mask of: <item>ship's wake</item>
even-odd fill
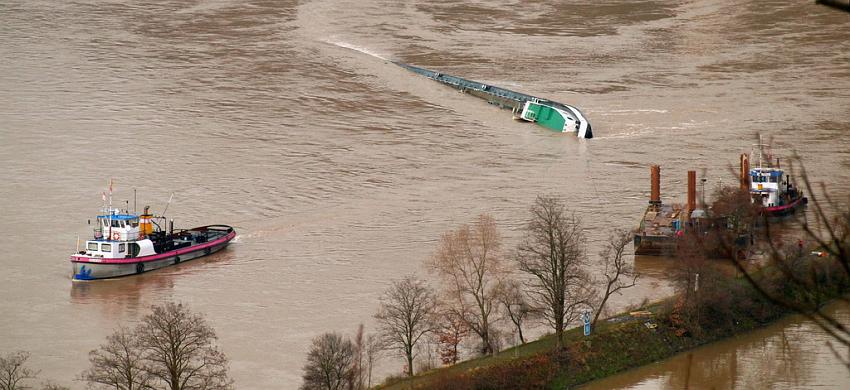
[[[333,38],[329,38],[327,39],[323,39],[322,41],[329,44],[363,53],[385,61],[389,61],[389,59],[377,53],[366,48],[355,45],[348,42],[342,41],[337,40]]]

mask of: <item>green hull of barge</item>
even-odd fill
[[[530,103],[526,111],[523,116],[523,119],[535,122],[539,125],[562,133],[565,129],[566,121],[562,114],[557,110],[551,107],[534,103]]]

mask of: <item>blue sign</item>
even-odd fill
[[[581,319],[583,320],[584,324],[584,336],[589,336],[591,332],[591,313],[590,311],[586,311],[581,314]]]

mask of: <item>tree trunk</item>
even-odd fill
[[[491,355],[493,352],[490,343],[488,326],[485,321],[485,323],[482,329],[481,340],[482,338],[482,350],[481,348],[482,355]]]
[[[414,376],[413,375],[413,359],[412,350],[408,350],[406,354],[408,368],[407,366],[407,375],[410,377]]]
[[[563,345],[563,335],[564,331],[563,314],[561,314],[556,320],[556,333],[557,347],[562,349]]]
[[[602,301],[597,309],[593,319],[592,322],[592,326],[595,327],[595,325],[608,299],[610,295],[610,294],[607,290]]]

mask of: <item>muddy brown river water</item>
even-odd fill
[[[833,196],[846,199],[850,191],[850,15],[804,1],[575,1],[529,3],[516,1],[210,1],[80,1],[3,0],[0,9],[0,352],[22,349],[32,352],[31,367],[43,370],[40,376],[83,389],[74,379],[87,365],[87,356],[118,324],[135,324],[150,305],[177,299],[204,313],[218,332],[239,389],[297,388],[309,340],[324,331],[353,333],[358,322],[371,329],[378,296],[392,280],[412,272],[425,273],[421,262],[432,254],[440,234],[487,211],[496,218],[508,248],[515,245],[529,206],[538,194],[561,195],[587,224],[588,253],[595,254],[612,228],[634,228],[649,198],[648,165],[662,164],[662,198],[681,200],[687,169],[705,170],[708,189],[735,179],[729,169],[761,132],[781,155],[797,150],[815,181],[826,181]],[[137,277],[93,283],[71,283],[67,259],[98,207],[107,179],[114,178],[117,200],[133,199],[160,212],[173,191],[169,213],[181,227],[220,223],[235,225],[240,235],[227,250],[205,259]],[[729,340],[705,355],[694,354],[689,382],[695,388],[759,388],[782,382],[794,387],[844,388],[850,379],[806,321],[788,320],[745,338]],[[388,61],[396,60],[565,102],[581,108],[593,124],[594,140],[583,140],[511,120],[509,113],[402,70]],[[614,301],[616,308],[671,294],[668,260],[648,258],[635,260],[644,275],[639,286]],[[681,358],[674,358],[602,387],[680,388]],[[383,359],[381,375],[401,371],[400,359]],[[767,372],[779,382],[752,382]]]

